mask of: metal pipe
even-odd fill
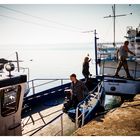
[[[116,44],[115,40],[115,36],[116,32],[115,34],[116,30],[115,32],[116,27],[114,26],[116,26],[115,21],[116,23],[116,10],[115,12],[116,8],[115,10],[115,5],[114,3],[113,10],[113,19],[114,27],[113,25],[114,35],[114,39],[113,37],[114,41],[113,44],[115,48]]]
[[[136,80],[136,76],[137,66],[137,61],[135,61],[135,70],[134,77]]]
[[[61,116],[64,114],[62,113],[60,114],[50,121],[44,125],[40,126],[39,129],[38,129],[31,134],[29,135],[32,136],[36,133],[43,129],[43,128],[47,126],[56,120]],[[26,134],[28,133],[27,131]]]
[[[63,115],[61,115],[61,136],[63,136]]]
[[[18,52],[16,52],[17,65],[18,72],[20,72],[19,61]]]
[[[85,113],[85,101],[84,101],[82,114],[82,127],[84,125]]]
[[[78,106],[76,109],[76,117],[75,121],[76,119],[75,124],[75,129],[79,128],[78,127]]]
[[[97,60],[97,39],[96,34],[97,34],[95,29],[94,33],[94,37],[95,47],[95,65],[96,73],[96,77],[98,75],[98,71]]]
[[[34,81],[32,79],[32,89],[34,95],[35,93]]]
[[[27,82],[32,82],[32,80],[35,81],[39,80],[37,81],[50,80],[71,80],[68,78],[59,78],[61,79],[57,78],[39,78],[41,79],[37,78],[39,79],[33,79]]]
[[[63,85],[63,79],[61,79],[61,85]]]

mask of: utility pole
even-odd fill
[[[98,75],[98,71],[97,60],[97,40],[98,38],[96,36],[97,32],[96,34],[96,29],[94,32],[94,37],[95,49],[95,65],[96,73],[96,77]]]
[[[113,42],[114,48],[116,46],[115,42],[116,44],[115,37],[116,39],[115,35],[116,31],[115,30],[116,24],[115,26],[116,20],[116,16],[115,3],[114,6],[112,6],[113,15],[114,19],[113,17],[114,21],[113,19],[114,25],[114,32],[113,30],[114,34]]]
[[[115,38],[116,40],[115,34],[116,36],[116,17],[120,17],[130,15],[132,15],[132,13],[126,14],[116,15],[116,7],[115,3],[112,7],[112,13],[114,14],[107,16],[103,17],[106,18],[113,18],[113,44],[114,48],[116,45],[116,41]]]

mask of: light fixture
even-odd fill
[[[9,77],[11,77],[11,70],[12,72],[15,68],[14,64],[10,63],[7,63],[5,66],[6,71],[10,72],[9,73]]]

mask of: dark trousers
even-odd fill
[[[73,95],[72,98],[72,104],[74,108],[76,108],[79,102],[76,95]]]
[[[87,82],[89,78],[89,74],[87,74],[83,73],[83,75],[85,78],[85,82]]]
[[[122,66],[123,66],[126,73],[127,77],[130,77],[130,75],[128,67],[127,61],[125,57],[121,57],[117,67],[117,69],[115,73],[115,75],[118,75],[119,72]]]

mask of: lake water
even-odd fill
[[[94,47],[93,43],[86,43],[84,44],[66,44],[46,45],[8,45],[0,46],[1,50],[0,53],[1,57],[9,59],[15,59],[15,52],[17,51],[19,55],[19,59],[25,61],[20,63],[21,68],[22,67],[29,68],[29,75],[30,80],[39,78],[48,79],[69,78],[69,74],[75,73],[79,79],[83,78],[82,71],[82,65],[84,58],[88,53],[92,59],[90,63],[90,71],[94,76],[95,74],[95,63],[94,59],[95,59],[94,51]],[[40,88],[35,89],[37,90],[41,90],[50,88],[56,86],[60,85],[60,81],[56,81],[58,82],[51,83],[46,86],[47,85],[45,85]],[[113,97],[108,95],[106,101],[108,102]],[[36,82],[36,84],[40,84],[42,82],[44,83],[45,81],[38,81],[40,82]],[[27,74],[27,70],[26,68],[26,72]],[[65,81],[68,82],[70,81]]]
[[[25,62],[21,62],[20,65],[21,67],[25,67],[30,69],[30,79],[39,78],[68,78],[71,73],[76,73],[79,79],[83,77],[81,72],[82,70],[82,64],[85,56],[89,53],[90,57],[94,58],[94,52],[93,45],[92,43],[78,44],[78,43],[72,44],[66,44],[46,45],[6,45],[0,46],[1,51],[0,52],[1,57],[7,58],[8,55],[8,59],[15,59],[15,51],[17,51],[19,55],[19,59],[23,60]],[[90,62],[90,70],[94,75],[95,71],[94,64]]]

